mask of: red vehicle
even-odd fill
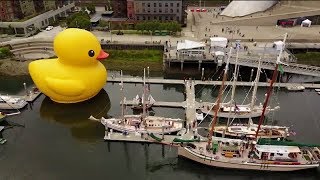
[[[194,12],[194,9],[192,9],[189,11]]]
[[[207,10],[206,9],[202,9],[201,12],[207,12]]]

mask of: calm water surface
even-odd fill
[[[207,167],[181,158],[177,158],[177,149],[160,145],[151,145],[132,143],[112,143],[103,141],[104,127],[98,123],[86,119],[92,114],[98,117],[118,116],[121,112],[119,103],[121,98],[118,84],[108,83],[104,88],[95,98],[79,104],[65,105],[54,103],[48,98],[42,95],[20,115],[7,118],[11,122],[18,123],[26,127],[16,127],[6,130],[1,134],[9,141],[4,145],[0,145],[0,179],[47,179],[121,179],[182,179],[187,180],[204,179],[298,179],[320,179],[320,169],[316,170],[286,173],[273,173],[230,170]],[[283,90],[277,92],[277,98],[273,98],[271,106],[281,105],[280,111],[269,115],[269,120],[274,123],[282,125],[290,125],[297,134],[294,140],[320,144],[320,110],[320,96],[312,90],[294,93]],[[183,87],[171,85],[151,85],[151,91],[155,100],[164,101],[183,101]],[[22,83],[26,82],[30,87],[32,82],[29,77],[0,77],[0,94],[15,94],[24,92]],[[196,100],[213,101],[217,94],[218,87],[206,86],[197,86]],[[184,109],[162,108],[155,108],[155,114],[170,117],[185,118]],[[128,99],[131,99],[143,91],[140,84],[125,84],[125,93]],[[236,100],[240,104],[250,88],[239,87],[237,91]],[[262,103],[266,88],[260,88],[258,94],[258,101]],[[161,73],[150,73],[160,78],[174,75],[161,75]],[[124,74],[137,76],[142,74],[128,72]],[[126,113],[132,113],[129,107]],[[186,75],[179,75],[180,78]]]

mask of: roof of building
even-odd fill
[[[102,16],[99,14],[97,14],[91,18],[90,21],[90,22],[94,23],[99,21],[100,20]]]
[[[256,149],[261,152],[278,153],[286,153],[284,154],[293,153],[297,153],[301,152],[299,148],[300,147],[294,146],[285,146],[269,145],[256,145]]]

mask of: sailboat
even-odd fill
[[[209,134],[207,142],[195,142],[189,143],[185,146],[178,147],[178,155],[197,162],[203,164],[214,167],[218,167],[235,169],[248,170],[273,171],[293,171],[305,169],[315,168],[319,167],[319,160],[317,160],[315,155],[307,152],[313,151],[318,150],[318,147],[308,147],[308,150],[303,146],[275,145],[263,144],[257,144],[258,137],[261,126],[263,122],[265,113],[271,93],[272,93],[273,85],[277,78],[279,65],[281,62],[282,49],[277,59],[277,60],[273,76],[268,89],[257,129],[254,140],[249,141],[243,140],[239,141],[235,141],[231,139],[227,139],[222,141],[212,141],[212,137],[217,119],[223,89],[227,74],[229,60],[227,60],[222,83],[219,90],[219,95],[217,101],[217,106]],[[285,41],[288,34],[285,34],[284,43]]]
[[[11,110],[17,109],[21,109],[27,105],[27,101],[25,99],[18,97],[14,97],[7,95],[0,95],[0,109]]]
[[[143,107],[142,100],[143,96],[141,96],[141,97],[137,94],[135,98],[134,97],[133,102],[135,102],[135,103],[131,108],[134,110],[138,110],[142,111]],[[156,102],[152,96],[153,95],[149,94],[147,100],[146,99],[146,103],[145,107],[147,111],[148,109],[148,111],[152,109],[153,104]]]
[[[234,99],[236,87],[236,83],[239,71],[238,64],[238,54],[239,48],[237,48],[235,65],[235,69],[233,75],[232,90],[231,97],[230,101],[226,103],[222,103],[220,107],[221,108],[218,114],[218,117],[229,118],[227,119],[243,118],[247,119],[250,118],[259,117],[261,114],[263,107],[262,109],[262,104],[258,105],[254,104],[256,103],[256,97],[258,85],[260,77],[261,67],[261,58],[259,61],[256,77],[254,81],[253,82],[253,87],[251,103],[249,104],[240,104],[242,105],[236,104],[236,103]],[[201,111],[207,114],[213,115],[214,113],[213,108],[214,110],[215,103],[210,104],[202,107]],[[272,108],[268,107],[267,106],[266,113],[267,115],[270,111],[279,109],[279,107]]]
[[[183,129],[183,124],[184,120],[177,118],[170,118],[155,116],[146,116],[146,102],[144,97],[146,93],[146,87],[144,88],[142,98],[143,113],[139,115],[124,115],[124,103],[120,103],[122,104],[122,116],[118,118],[111,118],[107,119],[103,117],[101,119],[97,119],[92,116],[89,117],[89,119],[99,121],[104,125],[106,129],[112,129],[119,132],[126,133],[133,132],[143,134],[149,133],[158,134],[168,134],[177,132]],[[144,80],[143,85],[145,87],[146,83],[145,78],[145,68],[144,71]],[[121,79],[121,91],[123,92],[123,82]],[[122,93],[123,96],[122,101],[124,102],[125,100],[123,93]],[[121,78],[122,76],[122,70],[121,72]]]
[[[142,98],[143,98],[148,94],[148,97],[145,103],[146,103],[145,106],[146,110],[150,111],[151,110],[153,105],[156,101],[155,100],[150,93],[150,83],[149,83],[148,83],[147,87],[145,86],[142,88],[147,88],[147,92],[146,94],[141,96],[141,97],[137,94],[135,98],[134,97],[133,101],[135,104],[131,107],[133,110],[137,110],[142,111],[143,106],[142,101],[143,101]],[[149,70],[149,66],[147,69],[148,79],[147,78],[148,82],[149,82]],[[144,90],[143,92],[145,92]]]

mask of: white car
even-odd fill
[[[48,26],[46,29],[46,31],[49,31],[53,29],[53,26]]]

